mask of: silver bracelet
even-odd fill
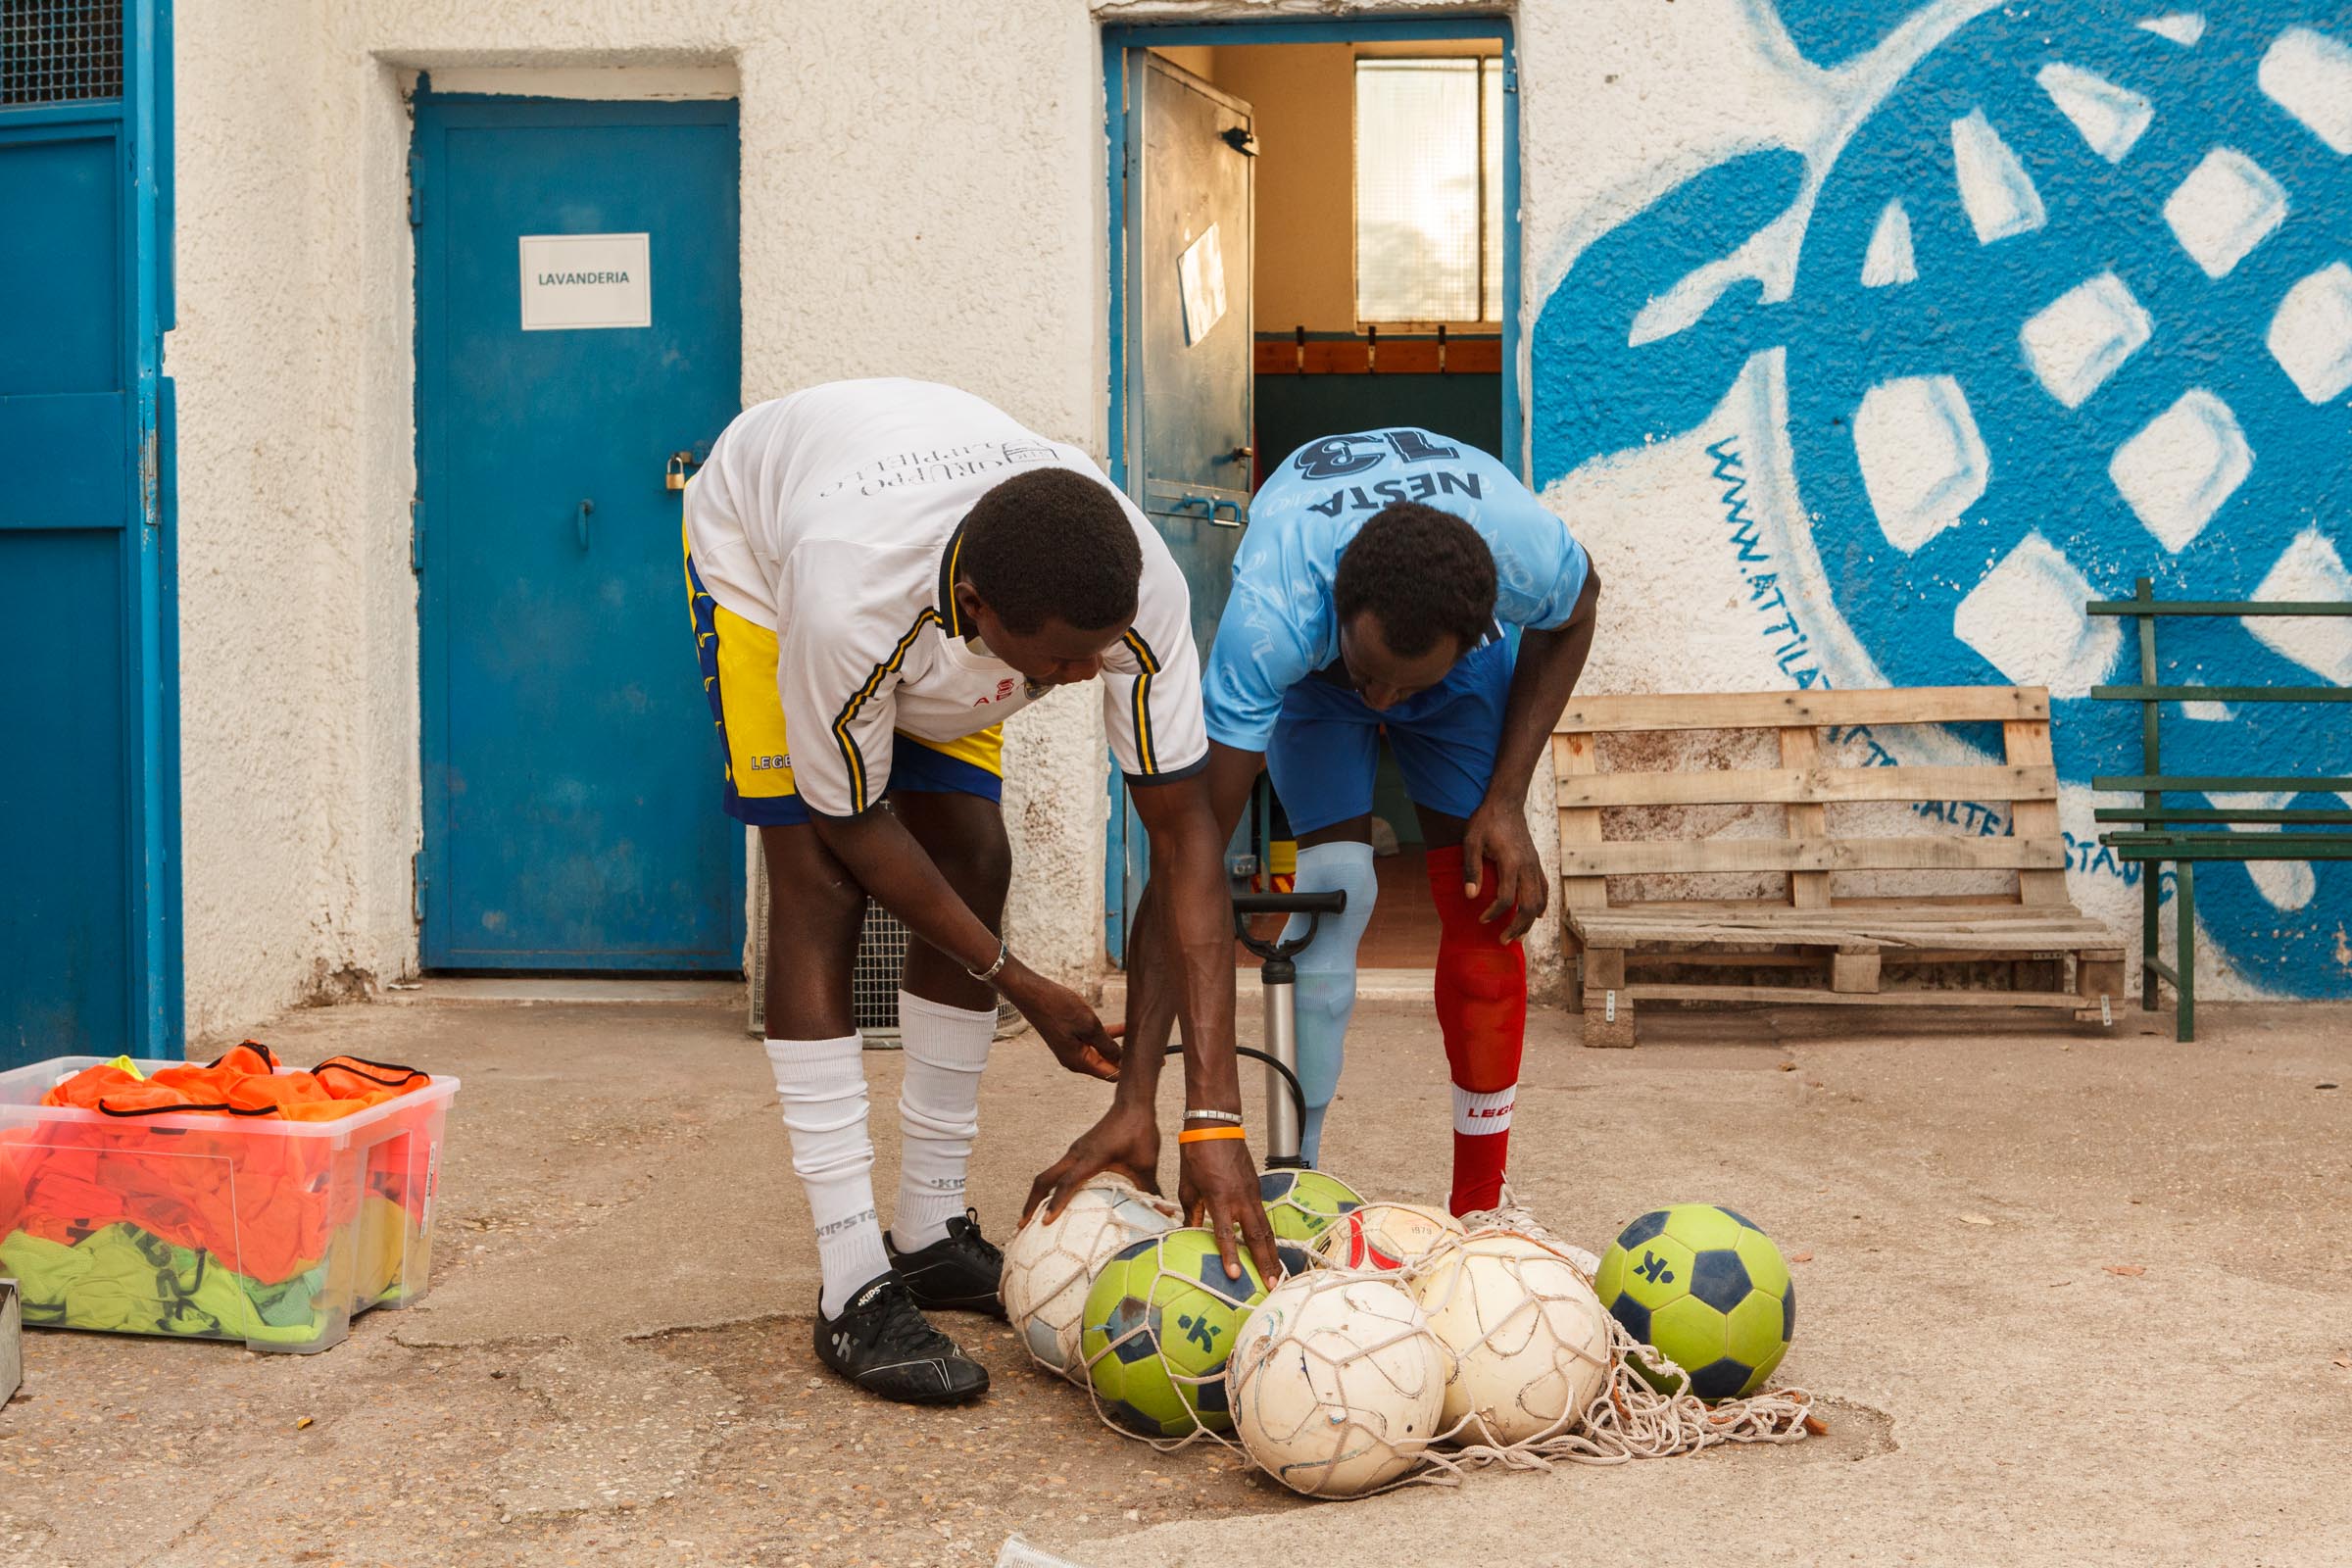
[[[1187,1121],[1211,1121],[1236,1125],[1245,1125],[1245,1117],[1240,1113],[1209,1109],[1187,1109],[1183,1119]]]
[[[1008,959],[1008,945],[1001,938],[999,952],[995,960],[986,970],[967,969],[967,974],[981,983],[992,984]]]

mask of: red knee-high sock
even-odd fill
[[[1477,915],[1494,898],[1493,865],[1482,866],[1482,885],[1476,899],[1463,896],[1462,851],[1456,847],[1427,853],[1427,871],[1442,929],[1435,973],[1436,1007],[1449,1064],[1455,1114],[1453,1176],[1449,1206],[1456,1215],[1493,1207],[1499,1202],[1508,1146],[1508,1135],[1524,1044],[1527,999],[1524,952],[1519,944],[1504,945],[1498,938],[1504,922],[1482,924]]]

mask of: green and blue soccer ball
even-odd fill
[[[1794,1329],[1795,1294],[1788,1265],[1773,1239],[1737,1211],[1709,1204],[1681,1204],[1647,1212],[1625,1227],[1600,1261],[1593,1285],[1603,1305],[1632,1336],[1663,1353],[1687,1372],[1691,1393],[1708,1401],[1751,1395],[1764,1387],[1788,1350]],[[1638,1373],[1663,1392],[1679,1392],[1680,1383],[1652,1372],[1637,1357],[1629,1357]]]
[[[1247,1250],[1241,1253],[1242,1279],[1228,1279],[1213,1232],[1193,1226],[1149,1237],[1123,1248],[1102,1266],[1090,1286],[1083,1312],[1080,1348],[1093,1389],[1112,1422],[1146,1438],[1182,1438],[1200,1427],[1221,1434],[1232,1427],[1224,1371],[1243,1321],[1268,1289]]]
[[[1260,1196],[1276,1239],[1303,1244],[1312,1243],[1338,1218],[1362,1206],[1365,1200],[1353,1188],[1327,1173],[1311,1169],[1279,1169],[1262,1172],[1259,1178]]]

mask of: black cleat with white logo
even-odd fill
[[[924,1319],[906,1286],[896,1274],[883,1274],[857,1292],[838,1318],[828,1319],[818,1310],[813,1343],[819,1359],[865,1391],[899,1402],[925,1404],[960,1403],[987,1391],[989,1373]]]
[[[901,1251],[885,1232],[885,1245],[897,1275],[905,1282],[917,1305],[926,1310],[957,1310],[978,1312],[1004,1319],[1006,1315],[998,1291],[1004,1267],[1002,1250],[981,1235],[975,1210],[967,1209],[963,1216],[946,1220],[947,1237],[913,1251]]]

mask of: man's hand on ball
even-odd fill
[[[1241,1278],[1240,1246],[1245,1244],[1269,1286],[1281,1273],[1275,1240],[1260,1198],[1257,1172],[1244,1139],[1218,1139],[1180,1145],[1180,1203],[1192,1225],[1206,1225],[1216,1237],[1228,1278]]]
[[[1022,1213],[1023,1222],[1043,1203],[1048,1203],[1048,1221],[1057,1218],[1070,1200],[1086,1182],[1106,1171],[1124,1175],[1144,1191],[1157,1193],[1156,1168],[1159,1147],[1159,1132],[1151,1106],[1131,1107],[1115,1102],[1102,1117],[1075,1140],[1063,1156],[1035,1179]]]

